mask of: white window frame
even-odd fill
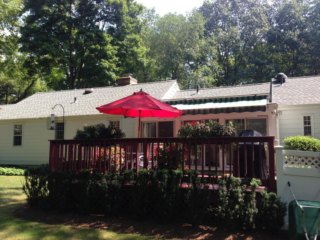
[[[19,147],[23,145],[23,131],[24,127],[23,124],[19,123],[14,123],[13,126],[13,146],[15,147]],[[20,125],[21,127],[21,135],[15,135],[15,127],[16,125]],[[21,143],[20,145],[16,145],[15,142],[15,136],[20,136],[21,138]]]
[[[313,137],[314,135],[314,114],[312,113],[308,113],[304,114],[301,114],[301,136],[308,136],[310,135],[305,135],[304,128],[305,127],[304,122],[304,117],[310,117],[311,130],[311,134],[310,137]]]

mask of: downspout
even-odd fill
[[[270,90],[269,99],[269,103],[272,103],[272,83],[273,79],[272,77],[270,84]]]

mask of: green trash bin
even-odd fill
[[[317,233],[319,229],[320,219],[320,202],[310,201],[296,200],[298,201],[294,200],[289,203],[289,240],[304,240],[308,239],[305,234],[305,230],[308,236],[313,236]],[[303,208],[304,212],[304,219],[303,216],[302,211],[299,205]]]

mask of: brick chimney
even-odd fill
[[[123,77],[121,77],[117,79],[118,85],[118,86],[122,86],[136,84],[139,82],[136,79],[132,78],[132,74],[128,73],[130,74],[124,74]]]

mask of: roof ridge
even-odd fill
[[[314,75],[310,76],[302,76],[288,77],[288,79],[299,78],[313,78],[320,77],[320,75]]]
[[[262,83],[258,83],[246,84],[240,85],[224,86],[218,87],[204,88],[200,88],[200,90],[209,90],[216,89],[227,88],[242,87],[252,86],[261,85],[270,84],[270,82],[264,82]],[[188,91],[194,91],[197,89],[184,89],[186,90],[181,90],[177,92],[183,92],[183,91],[187,92]]]
[[[127,87],[141,85],[151,84],[155,84],[161,82],[161,83],[166,82],[173,82],[177,80],[159,80],[161,81],[145,82],[135,84],[120,86],[115,85],[111,86],[92,87],[91,87],[75,89],[69,89],[57,90],[53,90],[46,92],[36,92],[35,94],[55,93],[60,92],[73,91],[82,90],[82,91],[89,88],[98,89],[112,88],[117,87]]]

